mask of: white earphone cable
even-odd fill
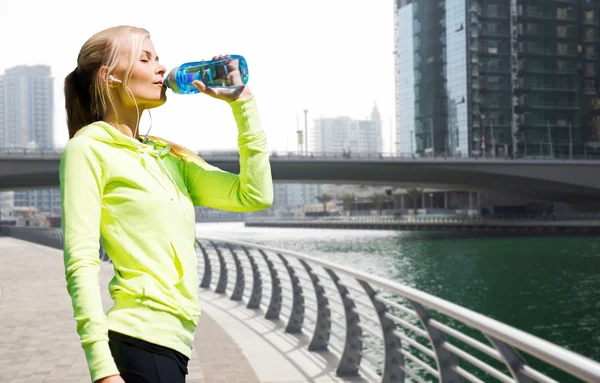
[[[134,104],[136,108],[136,113],[137,117],[136,126],[133,136],[136,137],[141,117],[139,112],[139,108],[137,102],[137,101],[133,93],[127,85],[125,84],[120,80],[116,79],[112,75],[108,77],[110,78],[109,79],[120,83],[124,86],[131,96],[134,102]],[[148,110],[148,111],[150,118],[150,127],[147,132],[142,142],[146,144],[148,136],[152,127],[152,118],[150,110]]]

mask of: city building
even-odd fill
[[[0,75],[0,150],[7,148],[54,149],[53,110],[53,80],[49,66],[37,65],[35,66],[17,66],[6,70],[4,74]],[[37,190],[19,191],[4,193],[2,197],[3,205],[10,205],[15,208],[26,207],[33,207],[39,213],[49,213],[57,216],[61,212],[59,188],[48,190]]]
[[[372,110],[370,118],[366,118],[363,120],[356,120],[347,116],[343,116],[331,118],[318,118],[314,119],[313,129],[310,133],[310,148],[309,152],[333,154],[343,155],[345,153],[368,154],[375,155],[382,152],[382,123],[378,108],[375,104]]]
[[[273,209],[288,210],[302,207],[303,206],[309,204],[317,203],[317,196],[323,195],[323,185],[319,184],[294,184],[274,183],[274,192]]]
[[[350,158],[354,156],[367,155],[376,156],[382,153],[383,149],[382,136],[382,122],[378,107],[374,105],[370,116],[361,120],[353,119],[347,116],[342,116],[331,118],[320,118],[314,119],[314,126],[310,138],[310,152],[324,153],[328,156],[338,156],[342,158]],[[308,203],[313,204],[318,203],[315,197],[326,194],[337,200],[345,194],[352,194],[355,189],[354,185],[310,185],[315,189],[309,193]]]
[[[600,0],[556,0],[550,1],[516,0],[448,0],[435,2],[426,0],[395,0],[396,108],[398,150],[402,153],[416,153],[420,155],[487,156],[509,156],[514,157],[539,156],[562,157],[592,154],[600,150],[600,107],[598,74],[600,70]]]

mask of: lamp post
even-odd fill
[[[306,109],[304,110],[305,120],[304,138],[305,144],[305,155],[308,155],[308,147],[307,128],[307,116],[308,110]]]
[[[570,122],[569,125],[569,158],[571,159],[573,158],[572,143],[572,126]]]

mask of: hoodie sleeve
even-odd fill
[[[92,380],[94,382],[104,377],[119,374],[108,344],[108,328],[106,316],[103,309],[99,283],[100,268],[99,249],[101,207],[104,185],[101,159],[95,156],[87,139],[76,137],[67,144],[60,162],[59,171],[62,211],[62,222],[64,238],[64,265],[68,292],[71,297],[77,329],[86,357]]]
[[[208,164],[203,161],[186,158],[184,161],[185,165],[185,178],[186,186],[195,205],[236,212],[251,212],[265,209],[271,206],[273,198],[273,188],[267,141],[259,120],[257,107],[254,95],[244,99],[235,101],[230,103],[238,130],[238,139],[240,170],[239,174],[230,173]]]

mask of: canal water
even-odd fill
[[[600,237],[548,237],[488,236],[469,234],[364,230],[303,229],[287,228],[246,228],[243,223],[198,223],[197,235],[213,235],[222,238],[251,242],[305,253],[399,282],[453,302],[596,360],[600,362]]]

